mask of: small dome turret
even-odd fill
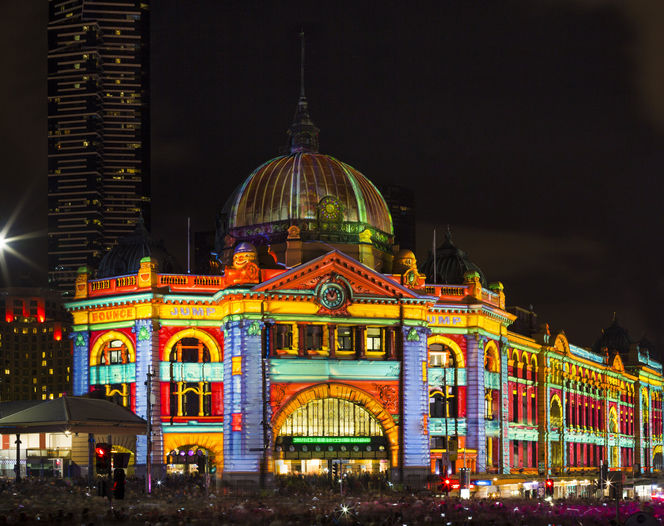
[[[180,271],[174,258],[170,255],[161,242],[154,241],[146,229],[141,217],[136,224],[134,231],[123,238],[105,254],[101,260],[97,273],[97,278],[102,278],[134,274],[138,272],[142,258],[149,257],[156,258],[159,272],[172,273]]]
[[[602,334],[595,342],[592,347],[593,351],[600,354],[603,353],[603,349],[607,349],[608,353],[617,352],[624,356],[628,355],[632,341],[628,334],[628,331],[620,325],[616,316],[615,313],[612,322],[610,326],[602,330]]]
[[[460,285],[465,283],[465,276],[467,272],[476,272],[479,276],[482,286],[486,288],[487,282],[484,274],[480,268],[470,260],[465,252],[455,246],[452,242],[450,229],[448,228],[444,242],[436,249],[435,268],[435,276],[434,273],[434,260],[433,253],[430,253],[428,258],[421,268],[421,272],[427,276],[427,283]]]

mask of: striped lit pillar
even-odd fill
[[[73,343],[72,380],[73,396],[82,396],[88,393],[89,389],[89,351],[89,332],[84,330],[69,333]]]
[[[466,447],[477,451],[477,472],[486,472],[486,450],[485,445],[486,429],[484,417],[484,397],[485,393],[484,380],[484,347],[487,340],[477,334],[467,334],[466,339],[466,373],[467,383],[466,412],[467,418]]]
[[[509,474],[510,472],[509,415],[510,393],[508,377],[508,369],[509,351],[507,338],[502,337],[500,344],[500,418],[499,424],[500,426],[500,459],[501,473]]]
[[[151,379],[151,392],[153,400],[152,411],[152,449],[151,460],[152,464],[160,464],[164,462],[163,443],[161,432],[160,405],[160,388],[158,331],[153,330],[153,321],[149,319],[140,319],[135,322],[134,330],[136,345],[135,379],[136,383],[135,390],[136,395],[135,406],[136,414],[142,418],[148,420],[148,396],[146,383],[148,370],[151,370],[154,375]],[[146,464],[147,444],[147,435],[138,435],[137,440],[136,463],[140,465]]]
[[[224,385],[224,478],[230,480],[246,479],[258,481],[262,459],[264,454],[263,404],[265,399],[263,391],[262,348],[262,335],[264,322],[244,319],[227,322],[225,326]]]
[[[407,483],[417,484],[423,482],[423,478],[430,472],[430,460],[428,422],[428,384],[427,337],[429,329],[422,327],[412,327],[404,326],[402,334],[403,346],[401,423],[402,449],[401,460],[402,480]]]

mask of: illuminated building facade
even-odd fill
[[[52,288],[71,293],[78,268],[84,265],[96,266],[106,249],[132,230],[140,215],[149,223],[150,214],[149,121],[149,11],[147,1],[112,2],[97,0],[49,0],[48,55],[48,194],[49,198],[48,251],[49,280]]]
[[[0,290],[0,401],[35,400],[44,400],[56,398],[65,393],[71,393],[72,363],[72,349],[69,334],[71,323],[71,316],[64,308],[60,295],[52,291],[36,288],[12,288]]]
[[[67,304],[74,317],[74,395],[97,390],[146,418],[148,397],[144,384],[149,370],[155,371],[152,386],[155,458],[174,469],[200,450],[228,480],[257,479],[268,474],[326,472],[334,460],[342,459],[345,471],[388,472],[396,479],[415,484],[431,473],[455,472],[465,466],[475,472],[545,474],[595,469],[605,459],[610,466],[649,471],[662,468],[662,369],[641,345],[631,343],[622,329],[607,328],[594,351],[569,344],[564,334],[518,322],[526,314],[508,312],[501,283],[488,283],[480,269],[446,237],[427,280],[408,249],[393,253],[393,228],[386,202],[373,185],[357,170],[318,151],[318,132],[308,115],[306,100],[302,95],[290,133],[290,152],[258,167],[228,200],[217,233],[216,276],[161,273],[157,254],[134,249],[133,269],[117,269],[102,279],[91,279],[87,269],[80,269],[74,300]],[[138,439],[138,462],[145,458],[145,443]]]

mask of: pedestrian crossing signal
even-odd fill
[[[554,481],[551,479],[546,479],[545,484],[545,495],[553,497],[554,493]]]

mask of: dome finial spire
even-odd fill
[[[304,73],[305,55],[305,37],[303,29],[301,29],[300,34],[300,45],[301,49],[300,66],[300,99],[306,98],[305,95]]]
[[[312,152],[318,152],[318,138],[319,130],[314,124],[309,115],[308,108],[308,103],[305,95],[304,76],[305,39],[303,30],[300,31],[300,91],[299,98],[294,117],[293,123],[288,130],[289,140],[289,149],[291,153]]]

